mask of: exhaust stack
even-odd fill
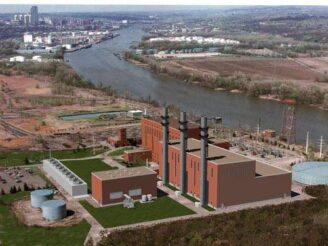
[[[201,133],[200,131],[201,139],[201,164],[200,185],[200,204],[203,208],[207,203],[207,168],[208,148],[208,133],[207,118],[202,116],[201,121]]]
[[[168,174],[168,153],[169,135],[169,123],[168,108],[166,107],[163,108],[163,113],[161,117],[162,118],[162,122],[161,122],[163,129],[163,182],[164,184],[168,184],[169,183]]]
[[[179,120],[180,125],[179,130],[180,128],[180,190],[182,194],[186,193],[186,161],[187,141],[187,137],[188,139],[187,132],[187,125],[186,112],[181,112],[180,115],[180,122]]]

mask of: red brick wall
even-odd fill
[[[102,187],[101,200],[103,205],[122,202],[125,199],[123,198],[111,200],[110,197],[110,193],[115,192],[123,192],[123,194],[128,194],[130,189],[137,189],[142,188],[142,195],[152,194],[153,198],[157,196],[157,189],[156,184],[157,180],[156,173],[149,175],[145,175],[133,177],[117,179],[109,180],[102,182]],[[131,197],[134,199],[141,199],[141,195],[136,197]]]
[[[131,163],[139,159],[146,161],[148,159],[150,162],[151,160],[151,156],[152,154],[150,150],[145,150],[141,151],[135,152],[128,151],[124,151],[123,156],[125,162],[130,163]]]
[[[91,180],[92,193],[92,197],[100,204],[102,203],[102,181],[96,177],[97,176],[92,175]]]
[[[152,152],[152,161],[159,163],[160,159],[162,158],[161,155],[161,151],[162,147],[160,143],[161,140],[162,142],[162,125],[158,122],[154,120],[145,118],[142,118],[141,123],[141,132],[142,146],[149,148]],[[193,128],[188,129],[188,137],[191,138],[199,139],[200,137],[200,129],[197,127]],[[170,127],[169,130],[169,136],[170,140],[179,139],[180,137],[180,131],[176,128]]]

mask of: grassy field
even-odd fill
[[[318,198],[305,201],[301,201],[273,206],[268,206],[260,208],[244,210],[236,212],[205,217],[157,225],[149,228],[137,228],[113,232],[110,236],[103,239],[99,244],[100,246],[119,245],[136,245],[142,241],[144,245],[177,245],[181,246],[188,245],[261,245],[265,244],[272,245],[326,245],[328,241],[328,186],[315,186],[306,188],[307,193]]]
[[[124,155],[123,154],[125,150],[130,150],[133,148],[129,146],[127,147],[123,147],[116,150],[110,152],[109,155],[113,157]]]
[[[21,151],[17,152],[13,151],[8,153],[4,152],[0,153],[0,166],[16,166],[32,164],[37,164],[41,162],[43,158],[44,159],[49,157],[49,152],[27,151]],[[78,151],[77,150],[53,151],[52,150],[51,156],[58,159],[67,159],[82,158],[86,157],[93,156],[93,150],[91,149],[82,149]],[[96,151],[96,155],[104,152],[104,150],[102,149],[97,149]]]
[[[0,245],[21,246],[21,245],[28,246],[55,246],[59,245],[82,246],[87,234],[90,229],[90,225],[84,220],[80,223],[76,225],[67,227],[50,228],[34,227],[35,226],[30,227],[20,224],[13,213],[10,208],[10,204],[17,199],[21,198],[29,194],[24,192],[5,195],[0,195]]]
[[[117,205],[100,208],[95,208],[86,201],[81,201],[81,203],[97,220],[100,224],[106,228],[114,227],[148,221],[163,219],[173,217],[193,214],[193,211],[176,202],[170,198],[166,196],[162,196],[150,203],[143,204],[136,201],[134,209],[126,209],[121,205]]]
[[[110,166],[106,164],[100,159],[93,159],[89,160],[67,161],[63,161],[63,165],[64,164],[72,171],[76,174],[88,184],[88,188],[91,189],[91,172],[102,171],[116,169],[116,166],[115,168]]]

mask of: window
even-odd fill
[[[139,188],[140,189],[135,189],[129,190],[129,196],[133,197],[134,196],[140,196],[142,194],[142,190]]]
[[[114,192],[110,193],[110,197],[111,201],[113,199],[118,199],[123,197],[123,192]]]

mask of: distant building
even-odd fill
[[[25,33],[23,37],[24,44],[25,43],[32,43],[33,41],[33,35],[30,33]]]
[[[33,56],[32,59],[32,61],[37,62],[42,62],[42,57],[38,55],[37,56]]]
[[[11,57],[10,60],[10,62],[25,62],[25,57],[21,56],[14,56],[16,57]]]
[[[33,25],[38,25],[39,20],[38,11],[38,7],[36,6],[32,6],[30,11],[31,21],[30,23]]]
[[[24,23],[26,26],[30,25],[31,21],[31,15],[29,14],[25,14],[24,17]]]

